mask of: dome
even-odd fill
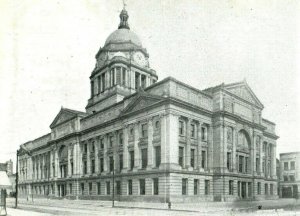
[[[106,45],[110,43],[111,43],[130,42],[136,44],[134,45],[142,46],[142,44],[139,38],[135,33],[130,30],[125,28],[120,28],[122,29],[118,29],[110,34],[108,38],[106,39],[105,44]]]

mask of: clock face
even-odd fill
[[[133,57],[134,61],[138,64],[142,66],[146,66],[147,62],[143,54],[144,53],[138,52],[136,52]]]

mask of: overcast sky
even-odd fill
[[[150,54],[150,66],[156,70],[160,80],[170,75],[194,87],[201,89],[220,84],[240,81],[245,78],[254,92],[264,105],[263,116],[277,124],[276,132],[279,136],[277,153],[300,150],[300,120],[299,107],[300,103],[298,87],[300,82],[299,71],[299,28],[299,1],[285,0],[278,1],[266,0],[249,1],[225,0],[149,0],[145,1],[135,0],[126,0],[129,14],[129,22],[131,29],[139,35],[144,46]],[[0,0],[0,125],[1,137],[0,163],[11,158],[15,159],[15,152],[20,144],[50,132],[49,126],[62,106],[83,111],[90,95],[89,76],[95,64],[94,56],[112,31],[116,30],[119,23],[119,13],[122,8],[122,0],[65,0],[61,1],[47,0]]]

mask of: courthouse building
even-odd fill
[[[275,123],[262,118],[263,105],[245,81],[229,84],[221,84],[211,88],[201,90],[169,77],[158,82],[158,74],[149,66],[149,55],[136,34],[129,29],[127,10],[123,9],[120,14],[120,23],[117,30],[111,33],[96,55],[96,65],[90,76],[91,94],[84,113],[62,107],[50,126],[52,132],[20,146],[19,169],[19,192],[24,195],[29,194],[36,196],[64,197],[72,199],[96,199],[111,200],[113,191],[117,200],[126,201],[183,202],[213,200],[217,201],[247,199],[269,199],[277,197],[276,157],[276,141],[278,137],[275,132]]]

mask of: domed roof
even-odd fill
[[[108,38],[106,39],[105,44],[106,45],[110,43],[111,43],[130,42],[136,44],[134,45],[142,46],[142,44],[138,36],[133,32],[129,29],[125,28],[120,28],[110,34]]]

